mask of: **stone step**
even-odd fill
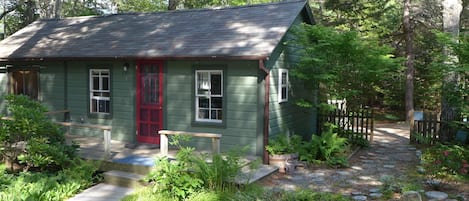
[[[278,171],[279,167],[273,166],[263,164],[253,169],[247,166],[244,166],[241,170],[241,171],[235,178],[235,183],[240,184],[250,184],[259,180],[277,171]]]
[[[104,176],[104,183],[123,187],[132,188],[136,188],[144,186],[141,180],[145,177],[143,175],[127,172],[116,170],[111,170],[113,171],[108,171],[103,174]]]
[[[146,175],[152,170],[153,166],[142,165],[134,164],[120,163],[112,161],[101,161],[100,165],[99,170],[104,171],[109,171],[116,170],[120,171],[133,173],[141,175]]]
[[[67,200],[68,201],[118,201],[120,200],[127,195],[128,195],[134,192],[134,189],[130,188],[121,187],[113,185],[101,183],[89,188],[82,192]]]

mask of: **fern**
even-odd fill
[[[328,164],[334,166],[338,165],[341,166],[348,166],[347,162],[344,156],[340,155],[345,152],[347,144],[347,139],[341,137],[336,133],[333,132],[333,127],[329,126],[321,135],[313,135],[310,143],[304,143],[300,152],[300,159],[310,162],[313,162],[317,160],[324,161]]]

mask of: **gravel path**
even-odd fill
[[[350,168],[336,169],[313,167],[304,168],[300,167],[295,171],[288,174],[276,173],[267,177],[260,181],[262,185],[275,190],[294,190],[298,188],[307,188],[323,192],[330,192],[341,193],[345,195],[360,194],[373,198],[373,196],[379,196],[378,189],[383,183],[379,180],[385,177],[390,178],[405,179],[406,173],[410,168],[414,168],[419,163],[416,154],[416,148],[409,144],[409,127],[401,124],[383,124],[376,126],[374,133],[374,138],[369,148],[360,150],[353,155],[350,159]]]

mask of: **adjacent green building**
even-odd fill
[[[286,1],[275,3],[215,9],[201,9],[150,13],[68,18],[64,19],[39,20],[0,42],[0,112],[5,113],[4,94],[25,94],[45,104],[52,111],[65,109],[70,111],[70,121],[91,124],[112,126],[112,139],[120,141],[159,144],[158,129],[198,132],[222,133],[221,151],[248,145],[250,154],[263,155],[269,137],[282,133],[310,135],[316,130],[316,112],[312,109],[298,108],[295,103],[300,98],[315,98],[311,91],[304,90],[303,83],[293,80],[288,71],[299,61],[294,49],[286,47],[286,40],[292,36],[291,28],[300,23],[314,23],[307,1]],[[102,136],[101,131],[93,128],[73,127],[71,133],[88,136]],[[211,149],[210,142],[206,139],[194,138],[191,142],[195,147]],[[57,121],[63,120],[56,116]]]

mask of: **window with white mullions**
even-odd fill
[[[110,73],[109,69],[90,69],[90,79],[89,77],[90,83],[90,113],[97,114],[97,113],[106,114],[110,114]]]
[[[220,70],[196,70],[195,88],[196,109],[195,113],[196,117],[196,121],[207,122],[212,122],[221,123],[223,119],[223,72]]]
[[[280,103],[289,101],[288,100],[288,69],[279,69],[278,82],[278,102]]]

